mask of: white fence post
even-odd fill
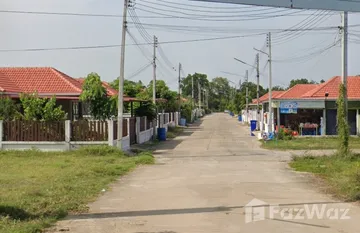
[[[67,150],[70,150],[71,148],[71,143],[70,145],[71,139],[71,122],[70,120],[66,120],[65,123],[65,141],[67,145]]]
[[[3,133],[3,122],[4,121],[0,120],[0,151],[2,149],[2,145]]]
[[[114,146],[114,121],[112,120],[107,120],[108,124],[108,145],[110,146]]]
[[[164,126],[164,115],[162,112],[160,115],[160,124],[159,128],[163,128]]]
[[[136,130],[136,137],[138,143],[140,140],[140,122],[141,118],[140,117],[136,117],[136,122],[135,126]]]

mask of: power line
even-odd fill
[[[45,48],[39,48],[17,49],[4,49],[0,50],[0,52],[27,52],[46,51],[67,50],[74,50],[93,49],[112,48],[121,47],[121,45],[117,44],[113,44],[115,45],[106,45],[84,46],[63,47]],[[210,41],[225,40],[242,38],[253,37],[264,35],[267,33],[255,33],[253,34],[242,35],[234,36],[219,37],[205,38],[199,39],[179,40],[169,41],[159,42],[159,44],[173,44],[186,43],[201,42]],[[151,44],[153,43],[136,43],[134,44],[128,44],[124,46],[152,45]]]
[[[244,9],[240,9],[236,10],[232,9],[229,12],[230,8],[226,11],[221,11],[218,9],[211,10],[197,9],[193,7],[192,8],[186,7],[174,6],[162,3],[157,3],[145,0],[140,1],[144,2],[152,5],[161,6],[172,9],[188,11],[193,12],[198,12],[207,13],[218,14],[222,13],[229,14],[241,14],[245,13],[260,12],[257,14],[265,14],[281,12],[287,12],[292,10],[287,9],[269,8],[265,8],[265,9],[257,7],[252,7]],[[173,11],[166,9],[162,9],[162,10],[176,13],[185,14],[184,12],[174,11]],[[148,5],[145,5],[141,3],[136,3],[139,5],[149,7]],[[160,9],[158,8],[153,8],[156,9]],[[299,11],[303,11],[301,10],[296,10]],[[194,14],[189,14],[192,15]]]
[[[136,39],[131,33],[128,29],[127,32],[130,37],[143,55],[148,61],[152,62],[150,58],[148,57],[152,57],[151,53],[146,49],[140,46],[138,41]]]
[[[134,78],[138,75],[144,71],[153,64],[151,63],[149,63],[147,64],[138,70],[133,73],[134,74],[128,75],[130,76],[125,79],[130,80]]]
[[[193,20],[204,21],[213,21],[217,22],[232,21],[240,21],[238,20],[245,21],[262,20],[266,19],[275,18],[285,16],[289,16],[297,14],[297,12],[292,12],[285,14],[274,15],[250,18],[238,19],[213,19],[215,18],[211,16],[205,17],[199,18],[201,17],[192,17],[180,16],[176,16],[159,12],[154,11],[137,7],[136,9],[144,12],[151,13],[164,16],[168,16],[179,19]]]
[[[150,43],[152,42],[152,38],[151,36],[143,27],[140,20],[138,19],[135,11],[131,9],[128,10],[131,19],[132,19],[134,24],[136,28],[140,34],[144,39],[145,41]]]

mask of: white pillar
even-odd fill
[[[108,126],[108,145],[110,146],[114,146],[114,121],[112,120],[107,120]]]
[[[70,120],[66,120],[65,123],[65,141],[67,146],[67,150],[70,150],[71,148],[70,141],[71,143],[71,122]]]

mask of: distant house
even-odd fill
[[[336,135],[337,131],[336,127],[337,123],[337,106],[336,101],[339,96],[339,86],[341,82],[341,77],[335,76],[323,83],[317,84],[298,84],[288,90],[280,92],[273,91],[272,94],[273,124],[271,125],[278,125],[288,127],[294,130],[302,131],[303,135]],[[356,76],[349,76],[347,82],[348,106],[348,121],[350,128],[350,134],[355,135],[360,135],[360,77]],[[267,116],[269,109],[268,93],[258,99],[263,111],[260,117],[261,121],[260,128],[268,131],[268,118]],[[257,100],[253,100],[253,104],[257,104]]]
[[[62,106],[67,115],[69,120],[75,120],[85,115],[89,114],[87,105],[78,101],[82,91],[82,86],[84,79],[76,79],[69,76],[54,68],[48,67],[10,67],[8,68],[0,68],[0,95],[7,96],[15,100],[19,101],[19,95],[22,93],[31,93],[38,92],[39,97],[50,98],[56,95],[57,104]],[[112,96],[117,95],[118,92],[107,83],[103,81],[103,85],[107,90],[108,95]],[[124,101],[129,102],[136,101],[135,98],[124,96]]]

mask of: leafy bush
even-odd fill
[[[16,104],[13,100],[8,97],[4,97],[0,96],[0,120],[12,120],[20,117],[19,109],[19,105]]]
[[[141,117],[146,116],[148,120],[153,121],[151,120],[156,119],[156,109],[154,104],[150,102],[146,102],[142,104],[142,105],[135,109],[135,114],[137,117]]]
[[[277,139],[280,140],[292,140],[293,138],[293,132],[292,130],[280,128],[278,133],[277,134]]]
[[[51,99],[44,98],[40,98],[36,92],[31,94],[21,94],[20,99],[21,103],[24,113],[21,117],[25,120],[30,120],[53,121],[60,121],[66,119],[66,113],[62,110],[62,106],[56,106],[56,98],[54,95]]]

